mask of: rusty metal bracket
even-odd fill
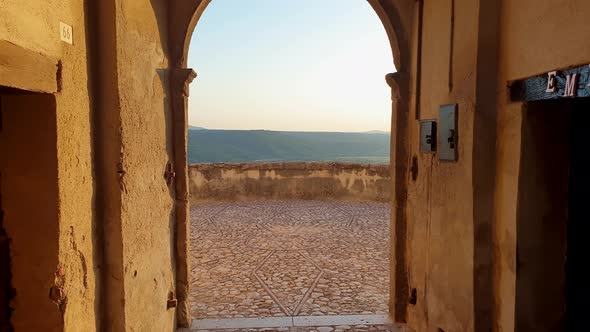
[[[173,291],[171,291],[170,293],[169,291],[167,302],[167,309],[176,308],[178,304],[178,300],[177,300]]]
[[[173,299],[171,300],[167,300],[167,309],[176,308],[178,303],[178,300],[177,299]]]
[[[170,186],[176,175],[175,171],[174,173],[173,165],[170,163],[172,162],[168,162],[166,166],[166,169],[164,175],[165,180],[167,185]]]

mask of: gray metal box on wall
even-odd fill
[[[457,152],[458,146],[457,117],[458,104],[452,104],[450,105],[444,105],[440,106],[439,127],[438,154],[441,161],[457,161],[458,156]]]
[[[436,150],[436,121],[432,120],[421,120],[420,123],[420,151],[424,153],[434,153]]]

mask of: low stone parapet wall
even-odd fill
[[[360,164],[329,162],[281,162],[275,163],[261,162],[259,163],[231,163],[193,164],[189,166],[189,184],[192,203],[220,200],[275,199],[327,199],[361,201],[377,201],[384,202],[389,200],[392,188],[389,164]]]

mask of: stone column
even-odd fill
[[[409,86],[409,81],[404,73],[397,72],[386,75],[386,82],[391,88],[392,107],[391,140],[391,150],[390,165],[394,188],[392,198],[392,208],[390,230],[390,235],[392,250],[390,269],[390,311],[394,322],[406,322],[407,306],[409,298],[406,247],[407,220],[406,215],[407,189],[407,173],[409,160],[408,155],[409,140],[408,135],[408,123],[409,103],[404,96],[408,96]]]
[[[191,322],[190,305],[190,277],[189,240],[190,236],[189,221],[189,201],[187,151],[188,119],[188,107],[189,85],[197,75],[192,69],[175,69],[172,75],[171,86],[173,115],[174,163],[173,167],[175,174],[175,212],[176,219],[175,242],[176,286],[177,310],[177,323],[179,327],[190,327]]]

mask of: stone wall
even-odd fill
[[[316,162],[298,162],[266,163],[204,164],[189,165],[189,174],[191,202],[195,203],[212,200],[268,199],[330,199],[364,201],[389,201],[391,192],[391,181],[389,165],[381,165]]]
[[[11,302],[0,301],[1,309],[14,308],[10,321],[16,331],[169,331],[191,325],[188,310],[188,275],[186,187],[186,140],[188,83],[194,74],[186,68],[186,56],[192,31],[209,0],[1,0],[0,9],[0,96],[4,105],[0,149],[1,158],[3,224],[10,242],[12,285],[16,294]],[[407,9],[414,5],[412,0],[370,0],[392,40],[395,55],[407,53],[412,15],[399,15],[394,2]],[[62,22],[73,27],[72,43],[60,41]],[[176,176],[174,181],[165,178],[169,165],[174,165]],[[394,36],[392,26],[400,30]]]
[[[1,157],[3,223],[11,244],[11,259],[35,263],[37,279],[23,279],[29,266],[13,265],[12,286],[17,289],[11,321],[16,330],[71,331],[170,331],[178,326],[190,326],[186,306],[187,271],[185,182],[187,89],[186,57],[191,33],[209,0],[1,0],[0,9],[0,90],[3,100],[3,135],[0,156],[22,153],[10,160]],[[523,241],[521,229],[542,222],[536,204],[518,199],[544,183],[531,183],[530,165],[536,165],[532,148],[547,149],[543,143],[530,142],[528,104],[509,100],[506,87],[512,81],[551,71],[590,63],[590,46],[583,37],[590,35],[590,2],[582,0],[452,1],[368,0],[383,21],[392,45],[397,72],[387,78],[392,90],[392,163],[395,167],[392,217],[391,306],[396,321],[404,322],[417,331],[515,331],[517,321],[526,320],[527,298],[516,299],[524,271],[518,264]],[[360,179],[364,186],[378,177],[379,171],[344,168],[261,169],[245,165],[207,168],[201,165],[191,168],[193,193],[196,171],[211,185],[219,173],[251,185],[233,193],[234,197],[252,192],[277,192],[272,186],[291,190],[288,179],[305,183],[303,191],[294,186],[293,192],[346,193]],[[458,104],[458,162],[440,162],[437,155],[419,152],[419,120],[438,119],[439,105]],[[30,101],[7,88],[52,95],[42,107],[26,107]],[[60,42],[60,21],[73,26],[73,44]],[[167,184],[164,178],[168,163],[174,164],[177,181]],[[33,145],[38,152],[29,159],[15,143]],[[36,184],[36,194],[15,183],[21,178]],[[15,111],[39,112],[28,121]],[[33,135],[20,141],[19,124]],[[16,205],[14,188],[24,188]],[[22,239],[34,242],[36,246],[23,245]]]
[[[11,321],[15,331],[99,331],[98,302],[100,265],[96,223],[100,209],[95,209],[95,156],[93,135],[94,117],[92,95],[88,92],[92,85],[87,55],[91,51],[87,7],[92,1],[62,0],[1,0],[0,8],[0,87],[3,121],[0,148],[0,156],[12,156],[8,158],[0,157],[5,228],[11,244],[12,284],[16,294],[11,304],[13,311]],[[73,45],[60,41],[60,21],[70,25],[74,28]],[[17,93],[2,88],[15,88],[22,89]],[[40,91],[44,94],[28,94]]]

